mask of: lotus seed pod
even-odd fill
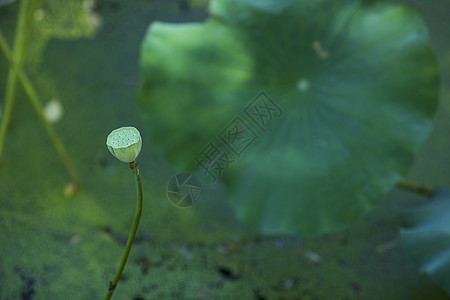
[[[127,163],[133,162],[139,154],[142,146],[142,140],[139,132],[136,128],[132,127],[122,127],[112,131],[108,136],[106,144],[111,154],[121,161]]]

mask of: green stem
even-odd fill
[[[428,187],[421,185],[415,184],[417,183],[410,182],[404,179],[403,179],[398,182],[397,183],[397,187],[411,191],[425,196],[429,197],[433,195],[434,191]]]
[[[20,0],[19,15],[17,21],[14,43],[14,52],[11,56],[11,60],[15,61],[19,68],[22,64],[26,46],[26,36],[28,36],[25,31],[29,28],[26,24],[27,20],[28,0]],[[17,75],[15,69],[10,65],[7,82],[5,96],[5,104],[4,113],[0,127],[0,160],[2,155],[7,129],[11,118],[13,105],[14,104],[17,82]]]
[[[68,155],[53,126],[49,123],[45,117],[43,109],[36,91],[33,87],[30,80],[20,67],[17,64],[13,58],[10,50],[4,37],[0,31],[0,46],[5,54],[6,57],[9,61],[12,68],[17,75],[22,84],[24,89],[30,100],[37,114],[52,142],[60,158],[68,172],[74,185],[76,189],[80,187],[81,183]]]
[[[110,299],[117,285],[122,273],[127,261],[137,230],[142,210],[142,204],[143,202],[141,182],[139,172],[137,165],[131,169],[135,175],[136,180],[137,198],[137,204],[134,218],[132,226],[125,248],[119,267],[115,276],[110,283],[109,289],[105,297],[105,300]]]

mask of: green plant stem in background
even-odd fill
[[[31,29],[28,25],[26,27],[27,19],[28,0],[22,0],[20,4],[14,41],[14,52],[11,59],[15,61],[16,65],[20,68],[23,62],[25,52],[26,44],[26,35],[25,30]],[[15,70],[11,65],[10,67],[7,82],[5,97],[5,102],[4,115],[0,127],[0,160],[2,155],[7,128],[11,118],[11,115],[15,97],[17,81],[17,75]]]
[[[397,183],[397,187],[414,192],[428,197],[432,196],[434,192],[433,190],[425,186],[410,182],[404,179],[402,179]]]
[[[0,47],[9,61],[11,67],[21,82],[25,91],[34,107],[39,118],[47,132],[55,148],[70,176],[75,189],[77,189],[81,186],[81,182],[64,147],[52,125],[47,120],[45,117],[42,106],[36,91],[27,76],[16,62],[1,31],[0,33]],[[5,115],[11,113],[10,111],[5,113]],[[6,132],[6,124],[4,129]],[[3,130],[3,123],[2,128]]]
[[[132,226],[125,248],[119,267],[116,274],[114,278],[110,283],[108,292],[105,297],[105,300],[110,299],[117,285],[122,273],[127,261],[137,230],[142,210],[142,205],[143,201],[142,192],[141,182],[139,172],[137,165],[133,167],[130,162],[130,167],[134,174],[136,179],[137,199],[137,204],[134,218]]]

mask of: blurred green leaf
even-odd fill
[[[236,112],[236,106],[241,104],[232,92],[244,89],[251,75],[251,59],[237,42],[232,32],[215,20],[211,20],[203,24],[165,24],[158,22],[152,24],[142,46],[141,64],[144,80],[141,87],[143,115],[144,119],[150,126],[154,140],[158,143],[163,144],[170,158],[180,164],[192,161],[193,155],[199,151],[202,146],[208,142],[224,124],[229,116],[233,116]],[[184,152],[179,152],[181,146]]]
[[[401,232],[401,239],[405,251],[415,263],[419,266],[420,270],[427,273],[437,282],[450,294],[450,190],[446,189],[440,189],[435,192],[430,201],[415,208],[407,212],[404,217],[405,225]]]
[[[238,218],[259,228],[262,232],[313,235],[343,228],[360,217],[378,203],[404,174],[413,161],[415,151],[431,130],[431,119],[437,106],[439,82],[436,60],[429,43],[427,31],[418,15],[406,5],[376,1],[217,1],[211,3],[212,18],[203,24],[178,25],[158,23],[151,25],[142,45],[141,60],[142,77],[140,99],[144,117],[155,143],[161,147],[169,160],[191,170],[195,168],[194,158],[210,142],[217,142],[223,129],[238,116],[251,127],[258,139],[239,157],[235,156],[224,176],[230,192],[229,198]],[[261,90],[285,113],[273,118],[264,117],[264,126],[258,127],[243,111]],[[269,111],[260,106],[255,108],[268,115]]]
[[[6,5],[11,3],[15,0],[0,0],[0,6]]]

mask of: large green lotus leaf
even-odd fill
[[[404,227],[401,231],[401,239],[405,251],[411,258],[419,266],[421,271],[428,273],[432,278],[443,286],[449,295],[450,293],[450,190],[446,189],[442,189],[435,192],[430,201],[415,208],[405,213],[404,219],[405,223]]]
[[[203,24],[167,24],[156,22],[151,25],[142,45],[141,62],[143,79],[140,90],[143,117],[149,126],[153,138],[156,143],[163,146],[169,159],[183,165],[187,168],[192,161],[193,156],[199,151],[201,147],[223,127],[228,117],[236,114],[236,108],[243,104],[235,96],[236,91],[245,89],[251,73],[251,59],[229,30],[216,21],[211,20]]]
[[[264,233],[281,233],[313,235],[343,228],[371,209],[404,174],[413,161],[415,151],[430,131],[432,116],[437,106],[439,81],[436,61],[428,40],[427,31],[418,15],[405,5],[378,1],[246,1],[229,0],[211,2],[212,19],[202,25],[170,25],[156,24],[151,27],[143,43],[141,65],[143,72],[141,102],[150,132],[170,160],[188,167],[193,165],[193,158],[210,141],[215,141],[225,127],[237,116],[252,127],[257,138],[223,175],[229,188],[230,200],[239,218],[257,227]],[[272,117],[266,108],[251,101],[262,89],[267,103],[279,108]],[[242,111],[247,107],[263,126]]]

